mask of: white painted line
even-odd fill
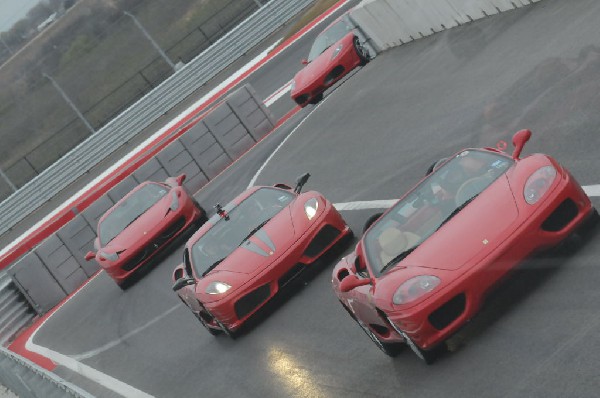
[[[84,290],[101,273],[98,273],[71,296],[59,307],[34,331],[25,344],[25,348],[30,351],[36,353],[45,357],[57,364],[65,367],[99,384],[104,387],[125,397],[146,398],[154,398],[154,397],[113,377],[101,372],[70,357],[34,343],[33,340],[38,331],[41,330],[45,323],[63,306],[72,299],[80,292]]]
[[[291,91],[291,88],[292,80],[288,82],[269,96],[264,101],[265,106],[269,107],[270,106],[282,97],[287,93]]]
[[[583,186],[583,188],[588,197],[600,197],[600,184],[597,185]]]
[[[394,205],[397,201],[397,199],[393,199],[389,200],[381,200],[365,201],[361,201],[341,203],[335,203],[334,206],[337,210],[342,211],[348,211],[368,209],[385,209],[389,208]]]
[[[156,317],[145,324],[127,333],[120,338],[112,341],[98,348],[93,350],[87,351],[83,353],[75,355],[70,355],[70,357],[74,359],[79,361],[90,358],[110,349],[118,345],[127,339],[142,331],[146,329],[155,323],[161,320],[173,312],[180,307],[182,307],[182,304],[178,304],[171,308],[162,314]]]

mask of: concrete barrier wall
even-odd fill
[[[15,284],[38,314],[47,312],[86,281],[100,268],[95,261],[88,262],[83,258],[89,250],[94,250],[93,245],[96,235],[97,223],[103,214],[141,182],[148,181],[163,181],[169,176],[175,176],[185,173],[187,177],[183,185],[190,192],[196,192],[209,181],[274,128],[274,120],[250,86],[244,86],[227,97],[225,101],[192,126],[186,133],[172,143],[93,203],[79,215],[15,263],[9,267],[8,272]]]
[[[460,25],[498,13],[522,7],[542,0],[389,0],[364,0],[351,13],[351,18],[367,36],[369,44],[378,52]]]

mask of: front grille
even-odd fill
[[[325,85],[329,85],[333,83],[338,77],[344,73],[344,67],[340,65],[338,65],[328,74],[325,80]]]
[[[317,234],[305,250],[304,255],[312,258],[318,255],[338,237],[340,233],[337,229],[329,225],[325,225]]]
[[[137,267],[141,263],[149,257],[155,250],[154,246],[148,245],[141,250],[125,264],[121,268],[126,271],[130,271]]]
[[[465,294],[461,293],[444,304],[432,313],[430,315],[428,319],[434,328],[441,330],[445,328],[461,315],[465,311],[466,298]]]
[[[238,319],[242,319],[248,314],[250,313],[269,298],[270,294],[270,288],[269,284],[265,284],[244,296],[235,303],[234,308]]]
[[[571,221],[577,216],[578,212],[577,206],[572,200],[568,198],[559,205],[553,212],[544,222],[542,225],[542,229],[546,231],[553,232],[560,231]]]
[[[282,287],[286,285],[303,271],[305,267],[305,265],[301,263],[297,263],[289,270],[279,279],[279,286]]]

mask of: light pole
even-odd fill
[[[57,91],[58,91],[63,98],[76,114],[79,118],[85,125],[92,134],[96,132],[94,129],[84,116],[78,109],[64,91],[52,77],[45,73],[42,75],[49,80]]]
[[[166,54],[154,40],[134,15],[126,11],[122,12],[133,20],[135,24],[142,32],[145,36],[151,43],[159,53],[168,65],[176,72],[176,66],[169,58]]]

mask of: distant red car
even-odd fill
[[[178,236],[202,225],[207,219],[205,211],[182,186],[185,176],[184,174],[176,178],[168,178],[165,183],[145,182],[139,185],[113,206],[100,218],[97,228],[97,237],[94,243],[97,252],[88,252],[84,259],[89,261],[95,258],[99,264],[115,281],[120,288],[125,289],[130,285],[132,275],[137,269],[150,262],[155,255],[160,252]]]
[[[365,65],[370,59],[369,52],[363,45],[347,20],[347,15],[345,14],[329,25],[315,40],[308,55],[308,60],[301,60],[305,67],[296,74],[292,82],[291,97],[302,108],[309,104],[317,104],[323,97],[323,92],[356,67]]]
[[[173,271],[173,289],[201,323],[211,334],[215,335],[223,332],[230,337],[250,317],[282,288],[302,271],[352,232],[333,205],[321,194],[315,191],[299,193],[310,175],[306,174],[298,179],[296,189],[280,184],[273,187],[254,187],[242,193],[224,207],[217,206],[217,214],[210,218],[206,224],[190,238],[184,250],[183,263]]]
[[[531,134],[529,130],[522,130],[513,137],[514,151],[512,156],[494,148],[466,149],[436,165],[430,173],[392,207],[369,226],[352,254],[342,259],[333,272],[333,288],[343,306],[381,350],[393,357],[399,343],[405,343],[427,364],[434,360],[438,346],[476,314],[490,288],[524,259],[535,252],[557,246],[589,221],[596,221],[598,214],[581,187],[568,171],[549,155],[534,154],[521,159],[520,154]]]

